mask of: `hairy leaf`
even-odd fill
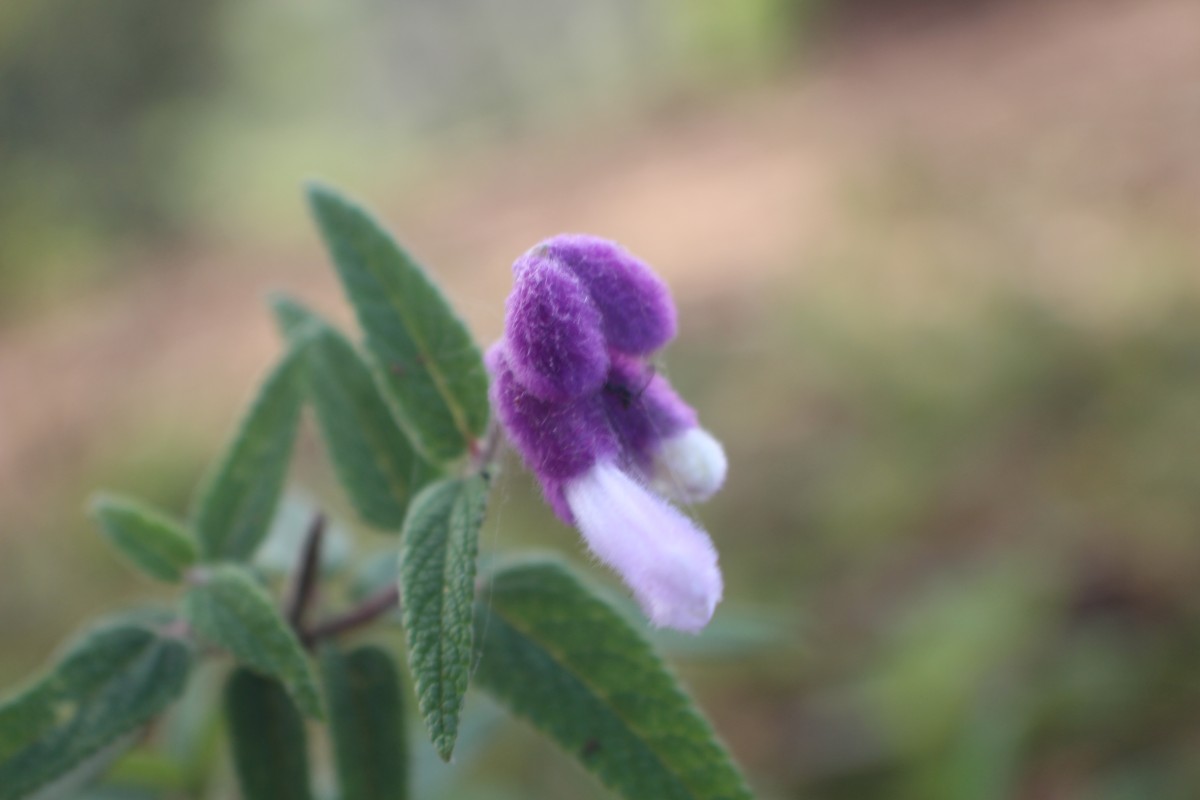
[[[196,508],[194,526],[204,558],[208,560],[246,560],[250,558],[266,534],[276,508],[287,470],[298,421],[302,398],[299,359],[291,355],[278,364],[266,379],[214,473],[209,477]]]
[[[183,691],[192,655],[186,643],[160,632],[159,628],[130,617],[92,629],[73,644],[49,674],[25,692],[0,704],[0,800],[28,797],[40,789],[81,770],[91,776],[104,749],[160,712]]]
[[[230,741],[242,796],[246,800],[311,800],[306,734],[303,720],[285,689],[278,681],[244,669],[238,669],[230,676],[225,695],[225,713],[229,725]]]
[[[213,568],[203,582],[190,590],[184,598],[184,612],[199,636],[228,650],[240,663],[259,673],[280,680],[303,712],[310,717],[321,717],[319,698],[309,663],[295,634],[284,620],[266,592],[242,566],[222,565]]]
[[[404,712],[397,667],[391,654],[379,647],[370,645],[344,652],[331,645],[322,649],[321,664],[331,733],[342,800],[404,800],[408,795],[408,757],[404,723]]]
[[[488,420],[487,377],[478,348],[466,328],[434,284],[412,258],[365,211],[326,187],[314,186],[309,189],[309,201],[345,289],[366,335],[367,347],[377,363],[384,386],[408,430],[426,455],[437,462],[452,459],[466,452],[471,442],[483,436]]]
[[[475,681],[552,738],[612,788],[630,799],[683,800],[751,798],[750,793],[727,753],[716,740],[711,729],[647,642],[627,621],[558,564],[541,562],[512,566],[495,574],[477,606],[476,621],[482,654]]]
[[[354,505],[365,521],[382,529],[399,531],[411,496],[437,474],[414,449],[405,433],[398,425],[369,368],[354,347],[337,331],[296,302],[278,296],[273,303],[277,318],[304,362],[305,384],[340,480]]]
[[[132,563],[149,575],[166,582],[177,582],[181,580],[186,569],[194,564],[197,558],[196,545],[184,529],[173,520],[132,500],[101,493],[93,499],[90,508],[105,535]]]
[[[400,566],[401,589],[411,668],[420,708],[435,746],[443,758],[449,760],[455,741],[472,655],[472,609],[478,537],[487,497],[487,483],[483,477],[444,480],[427,488],[415,499],[404,528],[404,546]]]

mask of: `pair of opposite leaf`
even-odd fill
[[[610,241],[582,235],[560,235],[535,246],[513,264],[514,287],[507,303],[503,337],[487,352],[486,363],[492,376],[491,399],[507,437],[540,483],[546,499],[560,519],[579,528],[592,554],[620,575],[653,625],[694,632],[707,625],[723,592],[715,547],[706,533],[672,504],[704,501],[722,486],[727,464],[721,445],[697,425],[697,416],[647,360],[676,333],[676,311],[666,285],[642,262]]]

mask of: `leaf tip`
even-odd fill
[[[285,292],[277,290],[272,290],[267,293],[265,297],[265,301],[269,309],[274,313],[303,308],[299,302]]]
[[[448,734],[437,738],[433,743],[436,751],[443,763],[450,763],[456,741],[456,736],[452,734]]]
[[[284,292],[272,291],[266,297],[266,302],[273,316],[280,331],[286,338],[291,339],[301,332],[309,322],[315,319],[315,315],[303,304]]]
[[[88,498],[85,505],[86,512],[93,518],[97,517],[116,502],[116,496],[105,490],[101,490],[92,493]]]
[[[304,715],[316,722],[326,722],[326,716],[325,711],[318,696],[311,694],[305,693],[302,700],[297,700]]]
[[[338,208],[345,207],[348,203],[341,193],[328,184],[316,179],[310,179],[304,183],[304,192],[310,208],[315,216],[319,219]]]

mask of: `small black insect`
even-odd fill
[[[639,401],[653,380],[656,374],[655,366],[651,365],[648,370],[648,375],[643,385],[635,391],[630,386],[608,382],[603,386],[604,390],[618,398],[624,409],[629,409],[635,401]]]

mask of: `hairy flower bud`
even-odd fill
[[[563,234],[547,240],[534,249],[555,258],[577,277],[586,288],[602,319],[605,339],[610,349],[630,355],[646,355],[660,349],[674,337],[677,328],[675,308],[666,285],[642,262],[615,243],[593,236]]]
[[[514,264],[515,285],[506,305],[505,340],[509,364],[527,390],[539,397],[549,400],[566,400],[594,392],[604,381],[609,364],[599,313],[579,280],[552,260],[538,255],[526,254]]]

